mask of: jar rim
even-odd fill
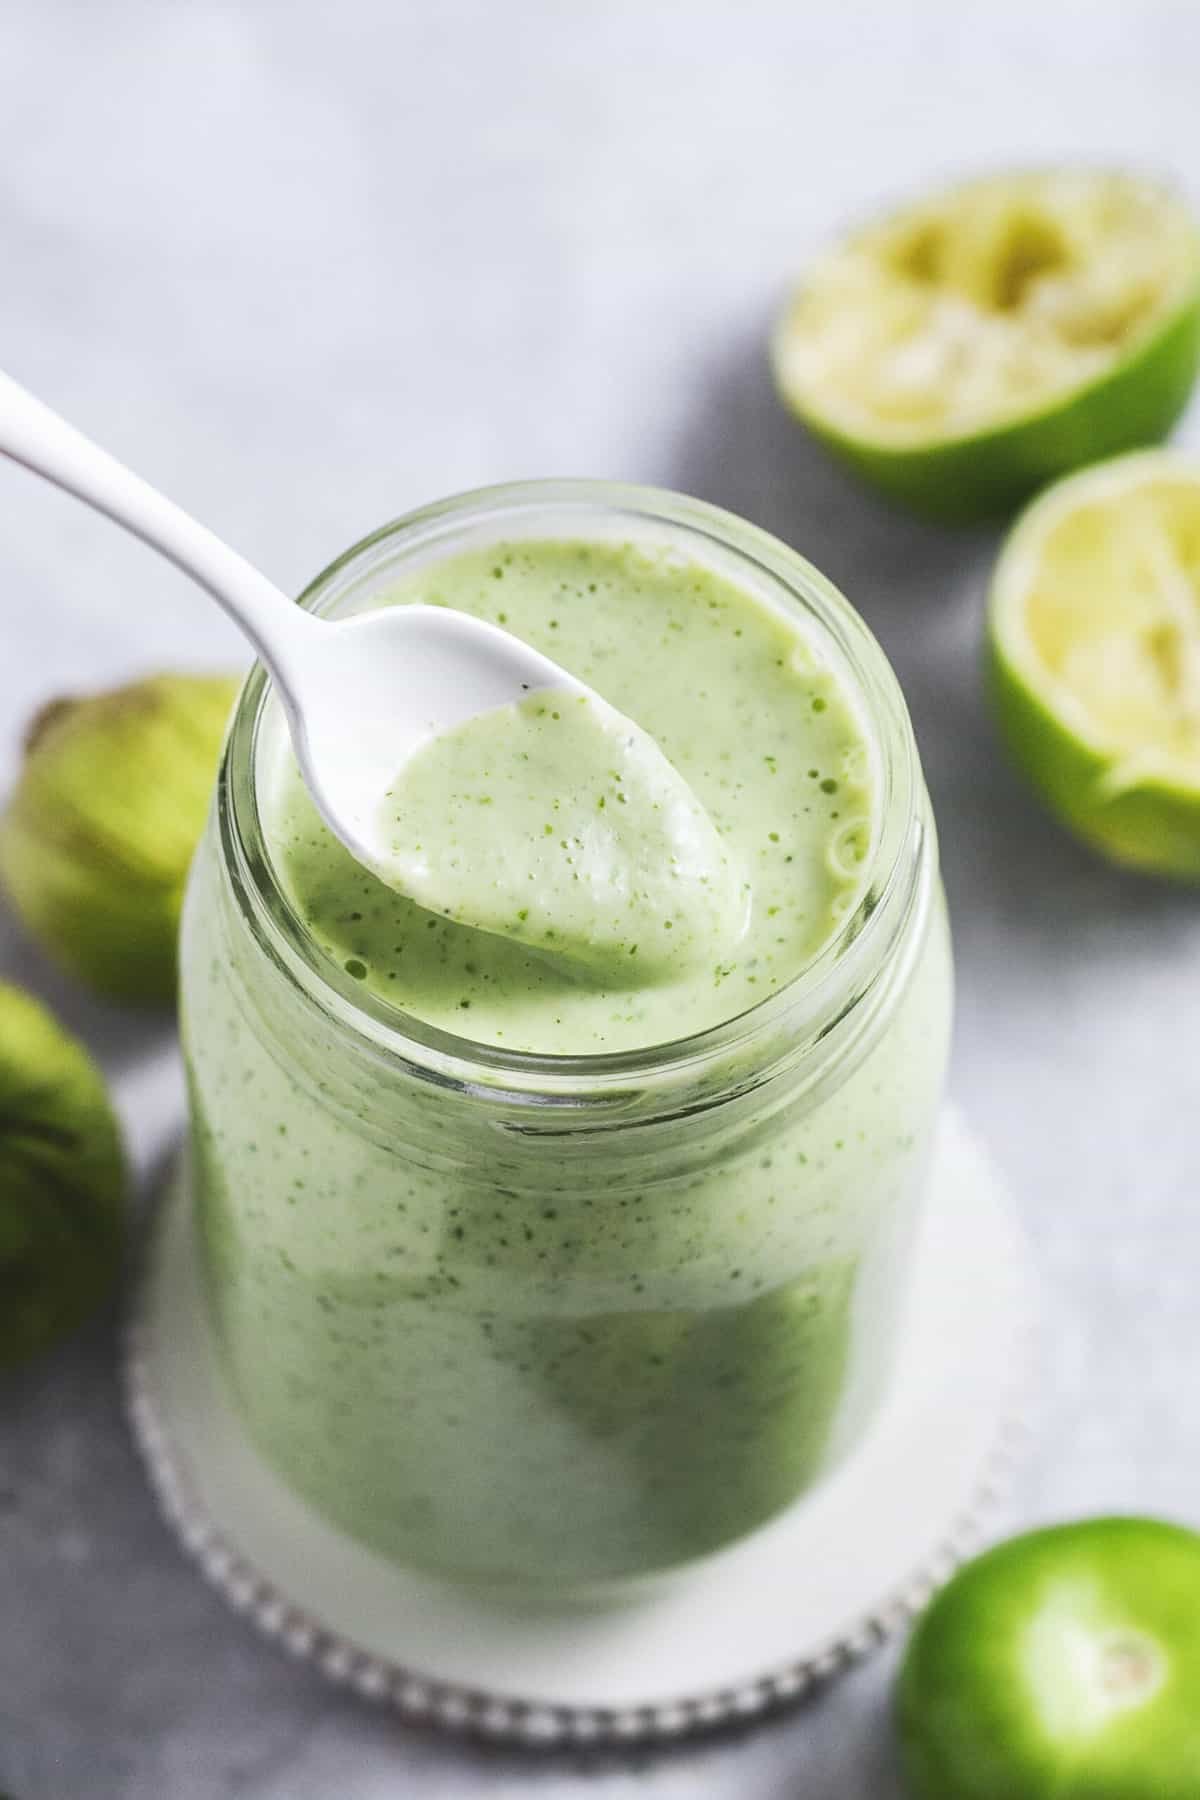
[[[350,976],[315,942],[275,872],[258,803],[259,734],[271,688],[263,665],[255,663],[239,696],[221,760],[217,805],[222,852],[240,910],[263,951],[324,1013],[396,1065],[445,1086],[509,1090],[514,1098],[575,1100],[599,1089],[635,1086],[646,1079],[697,1074],[782,1031],[790,1043],[817,1043],[860,1002],[886,964],[910,913],[925,846],[919,764],[907,708],[891,665],[861,616],[829,580],[783,541],[717,506],[660,488],[579,478],[554,478],[476,488],[406,513],[350,546],[307,585],[296,604],[318,613],[354,592],[384,587],[402,573],[404,556],[455,551],[454,538],[494,521],[496,538],[510,537],[521,516],[548,525],[555,513],[582,512],[629,521],[631,535],[654,527],[680,530],[780,591],[786,605],[803,613],[821,648],[832,648],[850,677],[856,710],[875,741],[879,823],[855,903],[817,954],[776,990],[735,1015],[685,1037],[609,1052],[567,1055],[502,1048],[457,1035],[390,1004]]]

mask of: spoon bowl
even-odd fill
[[[324,820],[358,860],[393,886],[397,864],[385,838],[383,804],[405,763],[427,743],[476,717],[518,703],[537,691],[590,696],[590,690],[564,669],[501,628],[445,607],[412,604],[381,608],[330,622],[295,611],[305,625],[290,642],[287,669],[276,676],[301,773]]]

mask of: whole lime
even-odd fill
[[[1181,1527],[1145,1518],[1102,1518],[1033,1532],[996,1547],[963,1569],[936,1598],[915,1629],[898,1681],[898,1725],[904,1774],[913,1800],[1195,1800],[1200,1793],[1200,1535]]]
[[[110,1291],[119,1269],[125,1227],[126,1171],[119,1133],[102,1076],[83,1047],[34,999],[10,985],[0,983],[0,1366],[22,1359],[45,1346],[80,1322]]]
[[[28,733],[24,764],[12,799],[0,822],[0,875],[24,924],[55,960],[97,992],[120,1001],[163,1004],[174,998],[179,917],[186,874],[207,814],[221,743],[238,684],[226,677],[163,675],[92,696],[56,701],[39,712]]]

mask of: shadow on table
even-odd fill
[[[844,591],[882,637],[903,637],[913,616],[938,619],[955,603],[963,573],[977,565],[994,532],[946,528],[917,520],[888,506],[841,469],[785,409],[775,392],[765,353],[769,321],[764,317],[696,378],[694,416],[658,474],[663,483],[725,507],[774,533],[809,559]]]

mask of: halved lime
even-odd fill
[[[1054,486],[1025,512],[1004,546],[991,583],[989,642],[991,684],[1001,728],[1014,757],[1059,816],[1086,840],[1115,860],[1153,872],[1200,881],[1200,456],[1166,450],[1137,453],[1096,466]]]
[[[897,1706],[902,1765],[913,1800],[1194,1800],[1200,1793],[1200,1537],[1188,1529],[1148,1519],[1112,1518],[1055,1527],[1012,1540],[971,1563],[948,1584],[917,1625],[900,1673]]]
[[[1062,169],[1005,174],[974,180],[904,208],[852,235],[824,255],[793,294],[775,333],[772,358],[782,397],[828,447],[889,496],[933,517],[964,520],[1006,510],[1046,482],[1086,463],[1162,439],[1186,402],[1200,360],[1200,229],[1190,209],[1160,182],[1111,171]]]

